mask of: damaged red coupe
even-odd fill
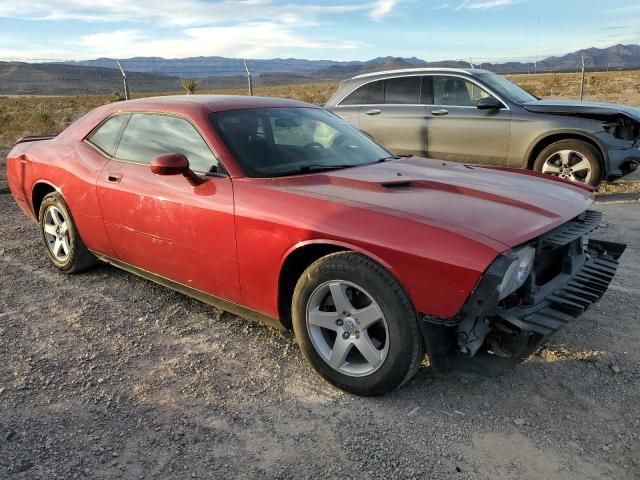
[[[56,137],[27,137],[20,140],[7,157],[9,187],[20,208],[38,223],[50,263],[63,272],[78,272],[104,261],[234,313],[293,329],[304,355],[323,378],[342,389],[360,395],[379,395],[411,380],[427,354],[434,372],[468,371],[492,376],[523,359],[601,298],[613,277],[625,245],[589,238],[602,216],[589,208],[594,189],[527,171],[465,165],[414,157],[396,157],[338,117],[321,108],[295,101],[252,97],[177,96],[136,100],[107,105],[90,112]]]

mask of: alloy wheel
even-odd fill
[[[542,167],[542,173],[548,174],[576,182],[587,183],[591,181],[593,173],[591,164],[585,155],[579,152],[572,150],[561,150],[554,153],[546,159]]]
[[[325,362],[336,371],[349,376],[356,377],[370,375],[381,367],[387,357],[389,346],[389,334],[387,322],[381,308],[369,293],[355,283],[339,280],[325,282],[318,286],[309,298],[306,310],[306,324],[310,339],[316,351]]]
[[[69,257],[71,249],[71,242],[69,232],[69,222],[61,210],[55,206],[50,206],[45,210],[44,217],[44,234],[47,246],[49,250],[55,259],[60,262],[65,262]]]

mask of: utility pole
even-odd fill
[[[539,49],[539,39],[540,21],[540,17],[538,17],[537,20],[536,41],[536,50],[534,62],[534,71],[536,74],[538,70],[537,68]]]
[[[117,64],[121,72],[123,78],[124,92],[125,100],[129,100],[130,94],[129,96],[129,91],[126,74],[119,60],[117,58],[116,60]]]
[[[253,97],[252,79],[250,71],[248,67],[247,62],[246,60],[242,60],[244,61],[244,66],[246,71],[248,83],[249,95]]]
[[[580,101],[584,100],[583,99],[584,94],[585,74],[585,58],[583,54],[582,56],[582,71],[581,69],[582,74],[580,92]]]

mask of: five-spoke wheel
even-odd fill
[[[93,266],[96,262],[96,258],[88,251],[79,235],[74,221],[68,206],[60,194],[55,191],[45,196],[41,203],[38,215],[42,239],[51,263],[60,270],[67,273],[79,272]]]
[[[554,153],[546,159],[542,167],[542,173],[550,174],[573,181],[578,181],[584,183],[589,183],[593,173],[591,165],[589,161],[584,155],[579,152],[571,150],[562,150]]]
[[[43,226],[45,239],[48,248],[51,253],[58,261],[63,262],[69,257],[71,250],[70,245],[71,243],[69,235],[69,225],[68,220],[59,208],[54,205],[50,205],[44,210]]]
[[[423,343],[416,313],[406,293],[392,275],[383,267],[369,258],[354,252],[339,252],[322,257],[308,267],[301,276],[294,291],[292,306],[292,318],[295,335],[303,353],[320,375],[333,384],[346,391],[361,395],[380,395],[401,386],[416,373],[424,356]]]
[[[568,180],[597,186],[601,180],[600,159],[601,155],[592,145],[583,141],[570,139],[571,140],[561,140],[550,145],[541,151],[534,164],[534,170]]]
[[[388,327],[383,312],[375,300],[362,287],[350,282],[334,280],[326,282],[317,287],[310,297],[307,305],[306,314],[307,329],[313,345],[324,361],[336,370],[350,376],[368,375],[376,371],[383,363],[388,353]]]

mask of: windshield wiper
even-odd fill
[[[345,168],[349,168],[358,166],[363,164],[332,164],[328,165],[316,164],[306,165],[299,168],[299,173],[305,173],[325,171]]]
[[[379,158],[375,163],[381,163],[392,160],[396,160],[400,158],[400,156],[397,156],[393,155],[391,156]]]
[[[302,174],[335,170],[368,165],[385,162],[390,160],[394,160],[400,158],[396,156],[390,156],[381,158],[373,162],[352,164],[316,164],[306,165],[294,170],[279,173],[272,176],[286,176],[298,174]]]
[[[333,164],[329,165],[315,164],[310,165],[306,165],[294,170],[279,173],[273,176],[286,176],[298,174],[302,174],[334,170],[359,166],[364,164]]]

